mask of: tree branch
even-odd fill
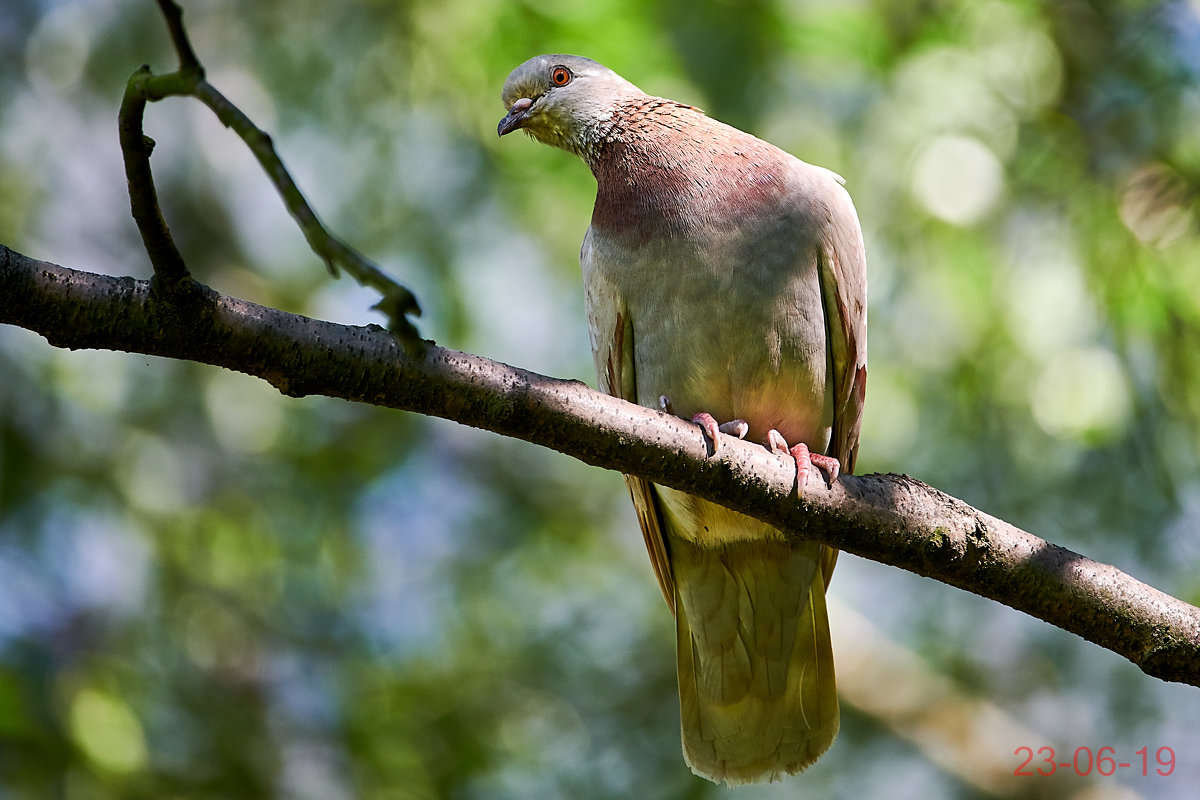
[[[179,71],[155,77],[146,66],[131,75],[121,106],[119,127],[133,213],[156,274],[152,282],[106,277],[34,260],[0,245],[0,322],[22,326],[67,349],[96,348],[151,354],[218,365],[260,377],[288,395],[320,394],[434,415],[546,446],[596,466],[615,469],[695,494],[774,525],[796,539],[814,539],[858,555],[927,576],[1019,609],[1123,655],[1153,676],[1200,686],[1200,610],[1139,582],[1120,571],[1044,541],[904,475],[844,476],[832,489],[815,480],[796,498],[794,463],[760,447],[728,437],[714,456],[695,424],[592,391],[579,382],[558,380],[420,341],[406,315],[420,313],[412,294],[323,227],[276,154],[270,137],[208,83],[183,27],[181,10],[173,0],[158,0],[180,60]],[[176,95],[195,96],[241,137],[256,156],[313,248],[334,272],[338,265],[385,295],[381,304],[400,342],[377,326],[353,327],[314,320],[223,296],[191,278],[159,209],[149,159],[154,143],[142,133],[145,103]]]
[[[375,289],[383,295],[375,307],[388,317],[390,329],[415,356],[424,344],[408,316],[420,316],[420,307],[414,295],[359,252],[330,233],[320,221],[276,153],[271,137],[206,80],[205,71],[190,43],[182,21],[182,8],[172,0],[158,0],[180,63],[177,72],[153,76],[148,65],[141,66],[128,80],[118,117],[121,148],[126,167],[132,213],[155,272],[153,287],[162,297],[180,306],[203,301],[171,237],[159,207],[149,161],[155,142],[142,133],[145,103],[173,96],[193,96],[209,107],[223,124],[234,131],[243,140],[259,162],[302,231],[312,250],[321,257],[333,276],[340,266],[361,284]]]
[[[909,477],[898,475],[843,476],[831,489],[814,479],[797,500],[794,464],[760,447],[725,436],[718,455],[710,455],[697,425],[599,393],[578,382],[550,378],[465,353],[433,346],[412,356],[379,326],[353,327],[319,321],[219,295],[206,287],[186,314],[154,296],[147,281],[106,277],[38,261],[0,245],[0,321],[33,330],[58,347],[110,349],[191,360],[233,369],[262,378],[289,396],[319,394],[433,415],[543,445],[593,465],[633,474],[700,496],[775,525],[797,539],[815,539],[863,557],[908,570],[1009,605],[1124,656],[1151,676],[1200,686],[1200,611],[1115,569],[1045,541]]]

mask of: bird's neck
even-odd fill
[[[597,197],[592,221],[593,227],[615,231],[687,229],[706,224],[732,205],[752,214],[755,198],[774,193],[780,182],[772,146],[710,118],[694,107],[645,95],[627,99],[615,105],[610,116],[598,123],[586,153],[581,154],[597,179]]]

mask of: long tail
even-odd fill
[[[791,546],[781,542],[745,542],[709,550],[672,538],[671,562],[675,577],[678,673],[684,756],[696,774],[732,785],[783,778],[809,766],[832,744],[840,724],[825,598],[826,571],[833,565],[821,544]]]

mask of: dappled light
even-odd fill
[[[515,136],[495,141],[504,76],[537,52],[573,52],[600,60],[647,91],[690,103],[845,177],[863,223],[869,268],[870,376],[857,472],[906,472],[1022,528],[1194,603],[1200,588],[1200,3],[946,2],[940,4],[760,2],[697,9],[686,3],[277,2],[184,3],[186,24],[211,82],[266,130],[322,222],[420,298],[422,337],[540,373],[594,383],[579,273],[579,242],[589,223],[596,182],[577,159]],[[320,397],[291,398],[242,373],[129,353],[57,350],[29,332],[5,325],[0,345],[0,796],[19,798],[335,798],[723,797],[730,793],[693,777],[679,757],[672,618],[661,601],[620,476],[524,443],[434,419]],[[787,782],[738,790],[739,797],[984,797],[1191,798],[1200,768],[1200,708],[1193,688],[1161,682],[1065,631],[954,588],[843,554],[830,588],[835,658],[845,703],[841,735],[821,762]],[[160,75],[176,67],[165,25],[150,0],[97,3],[24,0],[0,15],[0,243],[40,259],[109,275],[151,275],[131,214],[115,124],[123,87],[143,62]],[[172,98],[146,109],[162,211],[192,274],[225,295],[350,324],[385,323],[374,292],[328,274],[242,142],[194,99]],[[1129,766],[1111,775],[1019,776],[1019,747],[1112,748]],[[1168,778],[1152,771],[1160,747],[1177,759]]]

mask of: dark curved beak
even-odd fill
[[[503,136],[523,126],[533,102],[530,98],[520,98],[513,103],[505,117],[498,123],[498,136]]]

